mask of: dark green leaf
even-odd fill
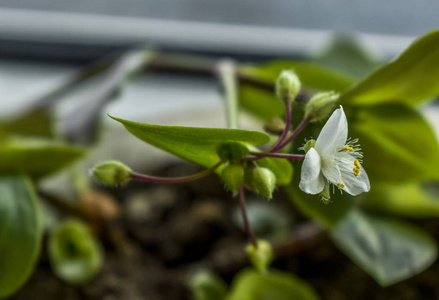
[[[438,66],[439,62],[439,30],[434,30],[417,40],[398,57],[395,61],[384,66],[373,73],[363,81],[342,95],[341,103],[360,104],[372,104],[393,101],[398,101],[410,105],[416,105],[427,99],[437,96],[439,93],[439,70]]]
[[[0,145],[0,173],[24,173],[34,178],[38,178],[52,173],[66,166],[85,154],[85,149],[74,147],[70,145],[49,141],[51,140],[21,138],[10,138]]]
[[[28,179],[23,176],[1,176],[0,179],[0,283],[0,299],[14,293],[25,282],[32,272],[39,254],[42,236],[42,227],[37,200],[33,187]]]
[[[192,276],[190,280],[189,285],[194,295],[196,300],[225,300],[227,293],[227,286],[223,280],[217,276],[209,272],[205,271],[200,271]]]
[[[315,300],[319,299],[316,293],[310,285],[288,273],[272,270],[265,274],[252,270],[243,270],[235,278],[232,285],[232,290],[227,300],[289,300],[293,299],[308,300]]]
[[[379,185],[375,184],[369,193],[364,194],[364,198],[363,205],[369,210],[382,213],[383,212],[408,217],[420,218],[439,217],[439,194],[433,194],[425,188],[424,184],[416,183],[406,183],[408,184],[390,185]]]
[[[262,132],[237,129],[206,128],[156,125],[134,122],[112,117],[114,119],[124,125],[126,129],[138,138],[150,144],[182,158],[207,167],[211,167],[220,161],[217,151],[218,144],[228,141],[237,141],[251,145],[260,145],[269,142],[269,136]]]
[[[399,282],[421,272],[433,263],[437,255],[437,247],[433,239],[425,233],[409,224],[387,218],[381,218],[355,210],[353,210],[335,227],[331,230],[331,236],[333,240],[352,260],[373,277],[380,285],[387,286]]]
[[[49,241],[49,256],[52,267],[57,276],[63,280],[71,284],[81,284],[87,282],[95,276],[102,266],[103,262],[103,252],[101,244],[92,234],[88,228],[87,225],[78,220],[68,220],[57,226],[51,234]]]
[[[346,112],[349,119],[349,135],[353,138],[358,138],[364,154],[364,166],[369,175],[372,183],[377,182],[381,183],[385,182],[400,183],[410,181],[417,181],[435,179],[439,179],[439,146],[435,135],[426,120],[416,110],[401,104],[391,103],[360,107],[356,110],[349,110],[346,105]]]

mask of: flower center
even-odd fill
[[[360,172],[361,168],[361,166],[356,158],[354,161],[354,165],[353,172],[355,176],[358,176]]]
[[[353,147],[349,146],[350,145],[346,145],[345,144],[344,149],[352,152],[354,150]]]

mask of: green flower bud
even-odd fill
[[[267,168],[261,167],[255,167],[257,168],[247,169],[244,176],[244,181],[255,191],[259,193],[268,198],[272,198],[272,194],[276,186],[276,178],[273,172]]]
[[[238,165],[226,165],[228,166],[224,167],[221,173],[221,176],[223,180],[226,185],[235,196],[238,192],[240,187],[244,179],[244,170],[242,166]]]
[[[271,134],[274,134],[281,135],[285,128],[285,121],[279,118],[274,118],[265,123],[264,128],[265,131]]]
[[[262,273],[265,273],[270,265],[274,258],[274,254],[271,245],[268,241],[262,240],[257,240],[257,248],[253,244],[249,244],[246,248],[246,252],[249,259],[256,269]]]
[[[241,143],[237,142],[222,142],[217,148],[217,153],[223,163],[230,161],[234,161],[242,159],[242,158],[248,154],[249,150],[247,146]]]
[[[285,102],[293,102],[296,97],[299,93],[301,88],[301,83],[298,77],[295,72],[290,70],[286,70],[281,73],[276,82],[276,94],[279,99]]]
[[[111,185],[116,185],[124,183],[132,179],[131,178],[132,170],[128,167],[122,163],[117,161],[108,161],[95,166],[92,171],[92,174],[102,182]]]
[[[320,199],[324,204],[328,204],[330,201],[330,185],[328,181],[326,181],[325,184],[324,189],[319,193]]]
[[[316,142],[315,140],[309,140],[304,146],[304,150],[306,154],[310,149],[314,147]]]
[[[319,93],[313,96],[309,101],[306,106],[305,111],[305,118],[309,118],[312,122],[325,120],[332,111],[334,106],[336,102],[339,98],[339,95],[334,92],[325,92],[323,93]]]

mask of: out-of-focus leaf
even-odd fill
[[[192,276],[190,279],[189,285],[196,300],[224,300],[227,294],[227,285],[222,279],[215,275],[209,272],[205,271],[200,271]]]
[[[24,173],[34,178],[39,178],[50,174],[68,165],[86,153],[84,149],[65,144],[43,139],[34,139],[13,137],[0,144],[0,173]]]
[[[378,66],[378,59],[363,45],[360,42],[354,35],[336,34],[332,39],[329,44],[316,55],[316,62],[324,66],[358,78],[363,77],[369,73]]]
[[[7,120],[0,121],[0,130],[6,133],[24,135],[46,137],[53,137],[53,117],[50,109],[46,107],[42,107],[33,109],[23,114]]]
[[[42,223],[40,218],[38,205],[35,193],[33,187],[28,179],[23,176],[1,176],[0,179],[0,282],[0,299],[14,293],[25,282],[32,272],[39,254],[42,236]]]
[[[355,210],[352,210],[331,232],[331,237],[341,250],[345,252],[349,257],[365,271],[371,275],[380,285],[387,286],[396,283],[421,272],[429,266],[437,258],[437,247],[433,239],[425,233],[417,228],[405,223],[387,218],[381,218]]]
[[[246,83],[241,83],[239,93],[240,105],[251,113],[264,120],[268,120],[276,117],[280,117],[284,116],[285,112],[284,104],[276,98],[274,91],[274,82],[282,71],[286,69],[294,69],[301,81],[303,86],[306,88],[318,91],[322,90],[332,90],[340,92],[345,90],[355,82],[351,78],[321,67],[315,64],[283,60],[261,65],[249,65],[241,67],[240,72],[241,76],[252,78],[262,83],[266,86],[273,86],[272,90],[266,88],[262,89]]]
[[[395,61],[388,64],[377,70],[364,80],[343,94],[341,98],[341,103],[360,104],[365,104],[369,105],[383,102],[396,101],[410,105],[415,105],[419,104],[424,100],[437,96],[439,93],[439,68],[437,67],[439,63],[439,30],[435,30],[427,34],[417,40],[398,57]]]
[[[221,161],[217,153],[217,148],[220,143],[228,141],[236,141],[251,145],[260,145],[269,142],[269,136],[263,132],[238,129],[207,128],[175,126],[167,126],[142,123],[138,123],[114,117],[111,118],[123,124],[127,130],[140,139],[150,144],[182,158],[207,167],[210,167]]]
[[[420,183],[406,183],[408,184],[396,185],[374,185],[370,192],[364,195],[364,200],[363,204],[366,209],[376,212],[383,212],[408,217],[418,218],[439,217],[439,195],[432,194]]]
[[[257,161],[258,165],[269,169],[273,172],[276,177],[276,184],[279,185],[285,185],[290,183],[292,179],[294,171],[293,172],[293,167],[290,162],[286,159],[270,158],[265,158]]]
[[[244,77],[247,76],[251,77],[270,83],[274,83],[274,82],[283,70],[289,69],[293,69],[300,79],[301,82],[304,87],[315,90],[333,90],[339,92],[345,91],[347,89],[354,83],[354,79],[330,69],[320,66],[317,64],[306,62],[301,62],[285,60],[278,60],[262,65],[248,65],[241,67],[240,72]]]
[[[107,69],[101,76],[101,81],[90,95],[90,100],[62,120],[65,128],[65,134],[68,140],[77,144],[87,145],[94,141],[97,134],[97,130],[99,122],[99,116],[103,107],[111,100],[115,98],[121,91],[124,85],[127,81],[135,76],[140,72],[156,57],[156,53],[147,48],[142,48],[127,51]]]
[[[265,274],[252,270],[243,270],[234,279],[231,292],[227,300],[289,300],[293,299],[308,300],[317,300],[319,298],[313,288],[305,282],[295,277],[288,273],[271,270]]]
[[[52,267],[56,275],[65,281],[71,284],[82,284],[92,279],[97,274],[101,267],[103,262],[103,252],[101,244],[92,234],[86,225],[78,220],[69,220],[60,224],[51,234],[49,242],[49,256]]]
[[[372,182],[385,183],[401,183],[411,181],[433,180],[439,178],[439,146],[435,135],[426,120],[414,109],[399,103],[385,103],[380,105],[368,106],[362,106],[355,110],[351,110],[345,107],[349,121],[349,135],[353,138],[358,138],[364,154],[364,166]]]
[[[280,101],[276,97],[274,93],[274,87],[273,92],[260,89],[254,87],[244,83],[240,85],[239,92],[239,97],[240,107],[244,108],[247,111],[261,119],[267,121],[276,117],[283,117],[285,114],[285,105]]]
[[[291,201],[305,214],[329,228],[338,223],[351,209],[355,203],[355,198],[345,193],[344,194],[334,193],[332,194],[330,203],[326,204],[321,201],[318,195],[311,195],[305,193],[298,188],[300,180],[300,171],[296,171],[294,177],[293,182],[288,186],[284,186],[283,189]]]

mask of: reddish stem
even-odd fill
[[[283,142],[287,136],[291,126],[291,102],[286,102],[285,105],[286,111],[285,124],[286,122],[284,130],[281,135],[277,142],[270,151],[272,153],[276,152],[281,149],[281,146]]]
[[[302,120],[302,121],[290,136],[278,147],[278,151],[280,150],[288,144],[306,127],[310,121],[309,117]]]
[[[251,242],[256,249],[257,247],[257,241],[256,237],[253,232],[250,225],[247,214],[246,207],[244,191],[244,185],[241,185],[239,189],[239,194],[240,206],[244,224],[245,229],[248,236]]]
[[[305,159],[305,155],[297,154],[292,154],[274,153],[267,153],[253,152],[248,153],[255,156],[258,158],[270,157],[275,158],[282,158],[296,160],[303,160]],[[249,160],[253,160],[253,158],[249,156]]]
[[[221,165],[221,162],[218,163],[212,167],[201,172],[193,175],[180,177],[169,178],[152,176],[142,174],[133,172],[131,175],[131,179],[136,180],[157,183],[182,183],[194,181],[198,179],[202,178],[210,174]]]

